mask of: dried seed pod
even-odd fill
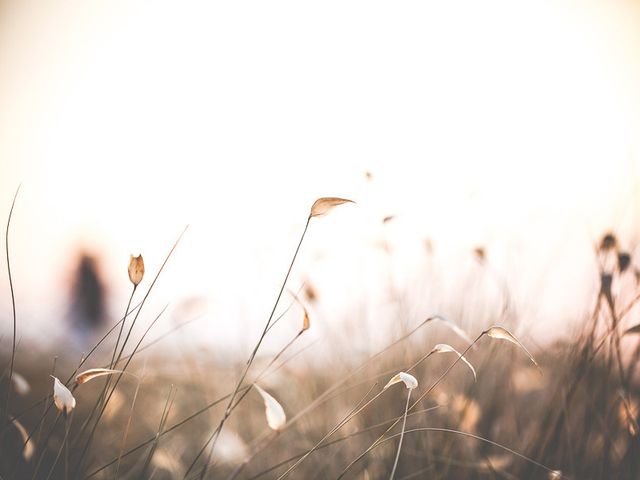
[[[519,340],[508,331],[502,327],[498,326],[493,326],[484,332],[482,332],[492,338],[498,339],[505,340],[516,345],[525,352],[534,365],[540,369],[539,365],[534,358]]]
[[[116,370],[103,368],[94,368],[82,372],[76,376],[75,380],[76,384],[80,385],[85,383],[95,378],[112,374],[117,373],[124,373],[120,370]]]
[[[412,390],[418,387],[418,383],[417,379],[413,376],[405,372],[400,372],[390,379],[383,389],[383,390],[397,383],[403,382],[408,390]]]
[[[341,205],[347,203],[356,203],[351,200],[342,198],[334,197],[323,197],[316,200],[312,206],[310,213],[310,217],[316,217],[325,215],[336,206]]]
[[[600,251],[608,251],[616,248],[617,244],[617,239],[612,232],[607,232],[602,238],[599,247]]]
[[[135,257],[132,254],[130,257],[130,262],[128,268],[128,273],[130,280],[135,287],[142,281],[144,274],[145,270],[144,263],[142,255]]]

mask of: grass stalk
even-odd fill
[[[161,432],[163,431],[175,397],[174,385],[171,385],[161,416],[160,422],[156,434],[154,441],[146,458],[144,465],[140,474],[140,478],[147,478],[147,472],[152,459],[159,443]]]
[[[65,433],[60,447],[52,465],[47,476],[45,480],[48,480],[52,477],[61,455],[66,448],[68,440],[69,433],[72,420],[73,413],[70,415],[64,415],[64,421]],[[65,463],[65,480],[68,476],[67,471],[66,460]],[[35,472],[34,477],[35,479]]]
[[[9,411],[10,405],[10,395],[12,388],[13,373],[14,367],[16,348],[17,324],[17,320],[15,294],[10,262],[9,236],[11,221],[17,197],[20,190],[20,185],[19,185],[14,195],[7,222],[5,236],[5,245],[7,268],[12,307],[12,323],[13,327],[12,336],[12,346],[7,389],[4,408],[7,425],[10,421],[11,416]]]
[[[209,444],[211,444],[205,465],[202,470],[200,476],[201,480],[206,475],[207,469],[207,464],[209,463],[214,451],[217,439],[226,421],[232,413],[232,406],[240,388],[270,327],[272,321],[293,267],[309,226],[312,216],[308,216],[305,226],[277,296],[262,333],[258,340],[234,389],[222,418],[214,432],[207,440],[187,469],[183,477],[186,478],[195,466],[198,460],[207,448]]]
[[[120,467],[121,461],[129,431],[131,426],[134,411],[139,392],[144,379],[145,372],[146,368],[146,361],[142,372],[142,373],[137,383],[133,398],[131,407],[127,422],[123,436],[119,453],[117,460],[115,472],[114,479],[117,480]]]
[[[403,418],[403,422],[399,442],[398,447],[393,466],[389,479],[392,480],[394,479],[396,470],[398,463],[400,455],[406,424],[406,422],[411,393],[412,389],[408,389],[407,399],[404,413]]]

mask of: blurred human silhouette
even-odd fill
[[[106,293],[97,260],[89,254],[81,252],[77,261],[77,267],[73,276],[70,293],[70,302],[69,315],[71,324],[74,331],[80,338],[90,336],[101,328],[106,316]]]

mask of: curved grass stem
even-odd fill
[[[242,384],[269,329],[275,314],[276,310],[285,288],[296,259],[299,252],[309,226],[312,216],[310,215],[307,219],[305,226],[284,279],[282,283],[278,294],[262,333],[252,352],[231,396],[223,416],[216,429],[213,433],[207,440],[185,472],[184,477],[186,479],[195,466],[197,462],[211,443],[205,464],[201,472],[200,477],[202,480],[206,474],[211,458],[215,449],[216,442],[222,429],[224,424],[231,414],[235,399]]]
[[[15,295],[10,263],[9,242],[9,236],[11,221],[17,197],[21,186],[19,185],[14,195],[7,222],[5,236],[5,244],[7,269],[12,305],[12,318],[13,322],[12,345],[7,392],[5,401],[4,410],[7,419],[7,423],[10,422],[9,406],[10,398],[10,394],[12,387],[13,372],[15,359],[17,326],[17,321]]]
[[[405,431],[407,415],[408,411],[409,403],[412,389],[408,389],[407,399],[404,413],[403,418],[403,422],[398,447],[393,466],[389,479],[392,480],[394,479],[395,474],[398,463]]]

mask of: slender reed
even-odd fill
[[[12,305],[12,318],[13,322],[12,347],[7,390],[4,408],[4,410],[6,417],[6,423],[10,422],[9,406],[10,400],[10,394],[12,387],[13,372],[14,366],[16,347],[17,321],[15,295],[10,263],[9,240],[10,225],[17,197],[21,186],[19,185],[14,195],[7,222],[5,236],[5,244],[7,269]]]
[[[408,389],[407,399],[404,413],[403,418],[403,422],[398,447],[393,466],[390,476],[390,480],[394,480],[396,470],[398,463],[405,431],[407,415],[408,411],[409,403],[412,389]]]
[[[64,426],[65,424],[65,433],[59,450],[57,454],[46,478],[48,480],[52,477],[63,450],[67,450],[67,443],[72,420],[73,416],[73,411],[70,415],[64,415],[65,419]],[[69,475],[65,473],[65,479]],[[65,471],[66,473],[66,463],[65,461]],[[36,474],[38,472],[34,473],[34,479]]]
[[[201,472],[200,478],[202,479],[206,475],[207,465],[210,461],[220,432],[232,412],[232,406],[240,388],[268,331],[283,292],[285,288],[291,272],[313,215],[309,215],[297,246],[273,306],[262,333],[257,342],[236,385],[226,408],[223,416],[216,429],[207,440],[187,469],[183,477],[186,478],[194,467],[199,459],[210,444],[211,444],[205,465]]]

